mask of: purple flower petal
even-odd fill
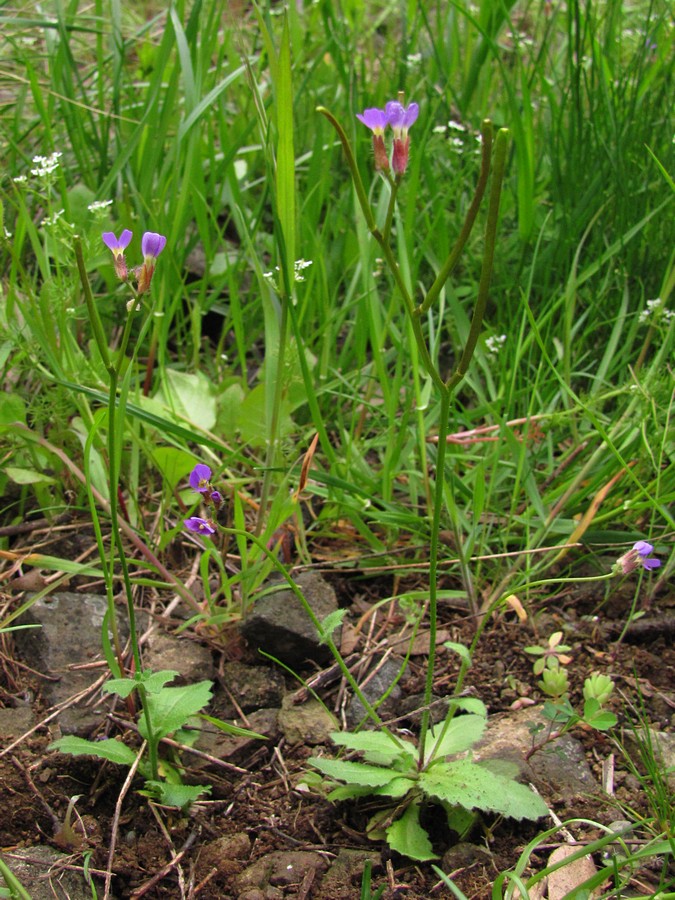
[[[127,247],[131,240],[133,235],[131,231],[127,229],[124,229],[121,234],[118,240],[113,232],[107,232],[102,234],[102,239],[106,246],[114,253],[117,251],[122,251]]]
[[[208,521],[199,517],[191,517],[183,521],[187,529],[192,532],[204,535],[211,535],[215,533],[215,527]]]
[[[661,564],[661,560],[654,558],[644,558],[641,564],[645,570],[650,571],[659,568]]]
[[[406,108],[399,101],[390,101],[386,104],[385,111],[388,124],[395,130],[402,130],[406,132],[418,118],[419,110],[419,105],[416,103],[410,103]]]
[[[142,245],[141,247],[144,257],[156,259],[165,247],[167,240],[165,236],[152,232],[145,232],[142,238]]]
[[[222,496],[220,492],[215,490],[211,492],[210,499],[213,504],[217,506],[222,502]]]
[[[653,551],[653,545],[646,541],[641,540],[637,542],[633,545],[633,550],[637,551],[640,556],[645,557],[649,556]]]
[[[375,108],[368,108],[361,114],[357,114],[358,119],[375,133],[383,133],[388,123],[387,113],[383,109]]]
[[[209,487],[210,478],[212,473],[210,468],[206,465],[200,463],[195,466],[189,477],[189,484],[193,490],[201,493],[207,491]]]

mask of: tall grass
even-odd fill
[[[197,455],[219,465],[232,486],[257,503],[265,480],[271,498],[296,483],[300,460],[315,430],[322,435],[306,494],[315,494],[307,541],[328,535],[362,554],[424,543],[439,411],[428,379],[410,346],[400,297],[380,269],[333,134],[315,108],[323,104],[347,123],[373,203],[387,203],[381,184],[373,175],[367,137],[353,114],[403,91],[422,106],[395,224],[403,275],[413,294],[436,275],[463,221],[479,165],[476,131],[485,115],[511,128],[513,139],[485,336],[507,335],[498,353],[481,338],[474,367],[459,392],[451,432],[495,425],[491,433],[448,446],[448,487],[459,525],[448,539],[447,559],[514,554],[471,563],[477,588],[489,599],[496,585],[531,575],[562,555],[521,553],[583,540],[591,552],[649,534],[664,551],[672,531],[673,472],[671,438],[673,324],[664,317],[640,321],[647,300],[672,292],[672,194],[655,158],[672,174],[672,84],[666,3],[618,2],[435,4],[325,2],[289,7],[286,39],[276,4],[224,14],[220,4],[175,2],[167,8],[74,0],[2,11],[0,146],[5,167],[0,188],[8,239],[3,242],[2,373],[8,393],[2,401],[2,422],[20,419],[78,457],[105,395],[104,373],[90,350],[88,326],[73,275],[72,232],[81,234],[101,310],[114,340],[125,317],[99,232],[123,227],[164,232],[169,242],[154,281],[155,317],[130,386],[121,474],[139,531],[151,529],[149,511],[138,499],[146,484],[159,491],[162,526],[153,537],[163,548],[179,528],[181,505],[174,494]],[[475,233],[462,264],[423,323],[435,363],[449,373],[466,338],[480,274],[481,236]],[[38,479],[44,469],[59,471],[59,462],[5,429],[5,518],[18,519],[38,507],[52,515],[67,502],[58,484]],[[34,154],[64,153],[48,191],[30,175]],[[270,535],[287,506],[262,499]],[[312,260],[302,283],[289,283],[291,265],[297,259]],[[103,217],[86,210],[93,199],[114,201]],[[63,208],[60,226],[49,229],[43,217]],[[103,435],[91,444],[106,467]],[[281,268],[275,287],[264,274]]]

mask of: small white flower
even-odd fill
[[[12,235],[12,233],[8,231],[8,229],[7,228],[3,226],[4,228],[4,235],[7,240],[11,239]]]
[[[446,126],[442,125],[437,125],[431,130],[435,134],[444,134],[446,130]]]
[[[307,268],[313,264],[312,260],[308,261],[303,259],[295,260],[294,267],[294,277],[296,282],[301,282],[305,281],[305,277],[301,274],[303,270]]]
[[[415,53],[413,54],[408,54],[407,59],[408,64],[418,64],[422,59],[422,53]]]
[[[23,184],[27,182],[27,176],[23,175],[21,175],[13,178],[13,182],[17,184]]]
[[[63,208],[49,217],[45,217],[42,222],[43,227],[50,227],[55,225],[63,215],[65,211]]]
[[[486,347],[489,353],[493,355],[496,355],[506,341],[506,334],[487,337],[486,342]]]
[[[448,123],[448,129],[464,132],[466,131],[466,127],[458,121],[450,119]]]
[[[88,205],[88,210],[92,212],[97,212],[105,209],[112,205],[113,201],[111,200],[97,200]]]
[[[32,161],[37,165],[37,168],[31,170],[31,174],[37,177],[46,177],[55,171],[59,165],[58,161],[62,155],[60,151],[56,151],[47,157],[40,155],[34,156]]]

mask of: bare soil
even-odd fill
[[[135,790],[143,785],[137,780],[125,794],[117,823],[115,810],[127,771],[89,758],[72,758],[49,751],[50,725],[43,726],[27,737],[9,753],[0,756],[3,813],[0,819],[0,847],[9,855],[13,849],[45,843],[69,852],[68,864],[80,868],[86,860],[101,896],[113,832],[117,846],[112,859],[112,889],[115,897],[174,898],[184,896],[212,900],[242,896],[236,879],[255,861],[280,853],[295,853],[302,880],[278,879],[274,892],[247,893],[251,898],[284,897],[311,900],[351,900],[359,896],[365,854],[373,859],[373,886],[386,885],[384,897],[416,899],[451,896],[427,864],[414,864],[364,837],[364,826],[370,812],[367,803],[334,804],[296,788],[316,747],[260,744],[239,764],[245,773],[205,770],[214,790],[208,801],[195,804],[189,814],[153,807]],[[578,703],[585,675],[598,671],[611,675],[618,686],[610,705],[624,727],[630,723],[630,705],[644,701],[647,718],[658,731],[671,731],[675,725],[675,653],[672,636],[675,596],[665,588],[618,644],[633,594],[604,601],[601,591],[567,592],[532,613],[524,624],[511,614],[493,620],[480,643],[467,686],[487,704],[491,714],[507,710],[522,697],[541,700],[524,646],[547,639],[551,632],[563,628],[574,659],[569,668],[573,704]],[[600,791],[566,798],[553,809],[559,818],[585,817],[605,824],[624,817],[623,809],[648,818],[650,813],[639,781],[627,771],[621,752],[609,736],[575,730],[600,786],[603,761],[615,754],[614,795]],[[488,898],[497,873],[515,864],[524,846],[541,830],[537,824],[485,820],[470,839],[488,851],[460,863],[453,880],[469,897]],[[0,682],[0,706],[16,707],[30,697],[38,722],[48,713],[41,699],[42,677],[16,658],[11,641],[5,635]],[[331,578],[354,625],[373,601],[392,594],[391,578],[366,579],[357,572]],[[471,642],[474,621],[462,611],[445,606],[439,624],[450,640]],[[395,605],[384,607],[370,622],[379,639],[398,636],[403,617]],[[439,654],[435,694],[451,693],[457,670],[457,656],[444,650]],[[260,664],[240,640],[209,640],[217,664],[234,657]],[[400,702],[423,689],[426,657],[417,653],[412,659]],[[427,823],[440,858],[452,845],[452,837],[432,813]],[[78,794],[76,841],[62,831],[69,799]],[[319,855],[326,865],[307,869],[301,867],[303,850]],[[321,692],[328,706],[339,706],[339,683]],[[592,826],[578,826],[574,833],[579,841],[601,836]],[[327,874],[337,857],[353,861],[330,879]],[[5,611],[20,603],[24,594],[6,595]],[[534,867],[545,863],[551,844],[532,859]],[[368,653],[365,635],[356,649]]]

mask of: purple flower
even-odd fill
[[[390,101],[386,104],[385,111],[388,124],[392,127],[395,139],[400,138],[405,138],[409,129],[418,118],[419,111],[419,107],[417,103],[411,103],[406,107],[398,101]]]
[[[411,102],[406,108],[400,101],[389,101],[385,108],[388,121],[394,133],[392,160],[392,170],[396,176],[404,175],[408,165],[410,141],[408,130],[417,119],[419,112],[419,105]]]
[[[381,171],[388,172],[390,167],[387,152],[384,141],[384,131],[388,124],[387,114],[384,110],[377,108],[367,108],[363,114],[357,114],[357,118],[371,130],[373,134],[373,148],[376,171]]]
[[[208,491],[210,486],[211,470],[207,465],[199,463],[195,467],[189,477],[189,483],[192,489],[197,492],[203,493]]]
[[[141,247],[146,263],[149,259],[156,260],[166,245],[167,239],[166,237],[157,233],[149,232],[145,232],[142,238],[142,243]]]
[[[110,249],[113,254],[115,271],[119,279],[125,281],[128,276],[128,272],[125,258],[124,251],[132,239],[132,232],[124,228],[118,240],[113,232],[107,232],[102,234],[102,239],[105,245]]]
[[[385,110],[377,108],[369,108],[364,110],[364,114],[357,114],[357,118],[370,129],[374,135],[383,135],[386,127],[389,123],[387,113]]]
[[[144,260],[143,264],[136,272],[138,279],[137,294],[143,294],[148,290],[154,273],[156,260],[166,245],[167,240],[165,236],[152,232],[145,232],[142,238],[142,252],[144,256]]]
[[[634,544],[632,549],[636,552],[639,558],[638,562],[648,571],[658,568],[661,564],[661,561],[655,558],[650,558],[650,555],[653,551],[653,545],[645,541],[639,541]]]
[[[194,516],[183,521],[187,529],[192,532],[203,535],[211,535],[215,533],[216,529],[212,522],[202,518]]]
[[[131,240],[133,235],[131,231],[127,229],[124,229],[121,234],[118,240],[113,232],[107,232],[102,234],[103,243],[113,252],[114,256],[122,255]]]
[[[626,575],[631,573],[640,566],[647,571],[651,571],[660,567],[661,561],[654,557],[649,557],[653,550],[653,545],[646,541],[641,540],[635,543],[631,549],[620,557],[615,565],[615,569],[618,573]]]
[[[210,500],[217,508],[222,502],[222,496],[220,492],[216,490],[212,490],[210,496]]]

